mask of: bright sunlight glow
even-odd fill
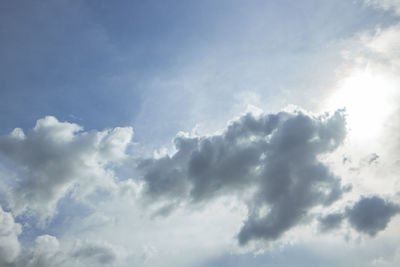
[[[345,107],[348,115],[347,122],[350,137],[360,140],[366,140],[378,137],[382,130],[388,117],[394,110],[395,106],[393,102],[395,91],[395,83],[393,79],[386,75],[379,73],[375,74],[368,70],[364,71],[357,70],[343,80],[339,88],[328,101],[328,109],[335,109]]]

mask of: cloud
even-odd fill
[[[0,266],[2,266],[12,262],[16,259],[22,249],[18,240],[18,236],[21,232],[21,225],[15,222],[13,217],[11,213],[4,211],[0,205]]]
[[[387,201],[377,196],[373,196],[371,197],[363,197],[352,207],[347,209],[345,213],[351,226],[360,232],[365,233],[371,236],[375,236],[378,232],[384,230],[387,226],[391,218],[400,212],[400,206],[393,203]]]
[[[86,242],[77,241],[74,246],[70,247],[62,246],[56,237],[49,235],[41,235],[36,238],[32,248],[24,251],[21,255],[12,262],[9,263],[9,266],[18,267],[22,266],[33,267],[44,267],[61,266],[65,267],[80,266],[108,266],[114,263],[119,259],[117,254],[112,246],[108,244],[103,243],[84,241]]]
[[[60,249],[60,244],[56,237],[48,235],[41,235],[43,236],[38,236],[35,240],[34,246],[30,252],[23,255],[18,260],[15,265],[18,266],[41,267],[60,266],[64,266],[67,260],[64,254]]]
[[[365,158],[364,157],[364,162],[369,165],[374,164],[376,164],[379,158],[379,155],[375,153],[373,153],[369,155]]]
[[[319,156],[333,151],[341,144],[346,135],[344,111],[314,117],[299,111],[294,113],[282,112],[275,114],[263,114],[259,116],[247,114],[231,122],[224,132],[209,136],[190,136],[179,133],[174,140],[176,151],[173,155],[169,155],[159,158],[144,159],[139,164],[145,184],[143,192],[150,202],[158,201],[170,205],[177,202],[205,203],[216,197],[223,195],[236,195],[246,203],[248,208],[248,216],[238,235],[239,243],[243,245],[256,239],[274,240],[301,222],[311,208],[318,206],[328,206],[341,197],[342,193],[350,189],[341,185],[340,178],[331,173],[328,167],[318,160]]]
[[[370,197],[362,197],[353,205],[346,208],[344,212],[332,213],[318,219],[321,231],[324,232],[340,227],[343,221],[347,220],[351,226],[357,231],[361,233],[367,234],[373,237],[379,232],[384,230],[390,222],[391,218],[400,213],[400,206],[384,199],[378,196],[372,196]]]
[[[91,262],[102,265],[110,264],[116,261],[117,256],[112,247],[106,244],[102,244],[91,242],[87,242],[83,243],[79,243],[73,251],[72,253],[72,257],[79,260],[83,262]]]
[[[373,6],[384,9],[385,10],[392,10],[398,15],[400,15],[400,1],[398,0],[366,0],[366,3]]]
[[[327,232],[336,228],[340,227],[344,218],[344,215],[340,213],[334,213],[325,216],[318,219],[319,220],[320,228],[321,232]]]
[[[16,173],[19,179],[11,183],[8,192],[8,202],[14,214],[19,215],[28,209],[39,215],[42,220],[49,218],[54,215],[58,201],[68,194],[78,199],[98,189],[110,190],[115,187],[114,174],[110,167],[123,161],[127,158],[125,151],[132,138],[133,130],[129,127],[112,129],[101,131],[83,131],[81,126],[71,123],[58,121],[55,117],[49,116],[38,120],[34,128],[25,134],[22,129],[15,128],[10,135],[0,137],[0,153]]]

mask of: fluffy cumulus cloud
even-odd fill
[[[66,261],[65,255],[60,249],[60,245],[58,240],[54,236],[46,235],[41,235],[36,238],[34,246],[30,251],[20,257],[16,262],[15,266],[28,266],[37,267],[41,266],[45,267],[50,266],[62,266]]]
[[[0,266],[13,267],[28,266],[32,267],[61,266],[127,266],[133,261],[137,261],[138,252],[127,253],[125,250],[104,241],[92,241],[93,235],[81,240],[74,238],[66,239],[42,233],[32,238],[33,246],[22,246],[17,238],[22,232],[21,224],[15,222],[13,214],[18,217],[27,210],[32,211],[45,218],[54,214],[59,200],[67,195],[80,199],[97,190],[120,189],[121,195],[115,195],[115,201],[132,197],[135,201],[155,207],[157,216],[168,216],[177,206],[185,205],[189,209],[209,205],[220,200],[233,198],[248,208],[246,212],[241,213],[242,225],[235,230],[239,245],[245,245],[255,241],[268,242],[278,240],[287,232],[316,216],[321,232],[327,233],[344,225],[351,227],[358,232],[374,237],[387,228],[392,218],[400,212],[400,205],[377,196],[363,197],[338,212],[329,214],[330,207],[352,189],[350,185],[342,185],[341,178],[334,174],[322,158],[336,150],[343,142],[346,136],[346,116],[343,110],[315,116],[304,111],[284,112],[273,114],[246,114],[230,122],[224,130],[211,135],[198,136],[180,133],[174,139],[175,149],[174,153],[148,158],[133,159],[125,153],[133,134],[131,128],[118,128],[101,131],[85,131],[77,124],[59,121],[53,117],[46,117],[38,121],[33,129],[25,133],[18,128],[8,135],[0,137],[0,150],[3,168],[17,177],[15,181],[4,174],[1,178],[5,195],[4,202],[10,206],[10,213],[0,209]],[[141,176],[119,182],[114,172],[116,165],[123,164],[129,165],[135,160]],[[380,157],[376,154],[371,154],[364,159],[366,167],[374,165]],[[86,231],[96,231],[96,227]],[[144,262],[149,261],[146,255]]]
[[[8,41],[0,44],[5,56],[1,93],[4,104],[2,125],[6,132],[0,133],[0,267],[205,266],[398,266],[400,251],[398,247],[400,214],[400,105],[400,0],[340,0],[316,5],[317,1],[303,1],[299,4],[281,5],[276,1],[239,8],[228,1],[206,1],[199,6],[185,5],[171,7],[175,13],[167,12],[151,4],[96,5],[89,1],[79,4],[13,4],[9,1],[2,5],[5,16],[1,16]],[[248,105],[257,105],[274,113],[248,113],[236,118],[220,131],[210,133]],[[49,116],[39,119],[33,127],[27,127],[38,114],[54,114],[64,118],[71,112],[85,121],[85,127]],[[132,127],[101,128],[112,125],[123,125],[128,121],[135,121],[140,142],[130,154],[133,135]],[[180,132],[173,138],[173,149],[158,147],[180,130],[187,131],[199,122],[192,134]],[[71,16],[53,27],[54,14],[62,10]],[[291,103],[313,111],[278,111]],[[79,73],[73,71],[80,61],[88,63]],[[56,45],[53,52],[43,48],[42,42]],[[74,52],[94,50],[94,54],[81,56]],[[179,16],[189,10],[195,11],[192,16]],[[30,34],[34,28],[43,29],[40,34]],[[43,85],[42,73],[50,77]],[[128,112],[123,119],[118,109]],[[88,101],[91,96],[103,101]],[[186,105],[175,105],[185,99]],[[292,66],[307,66],[301,70]],[[67,88],[79,88],[69,93]],[[86,127],[101,127],[90,131]]]
[[[4,265],[12,263],[16,259],[22,249],[18,240],[18,236],[21,232],[22,229],[20,224],[16,223],[11,213],[3,211],[2,207],[0,205],[0,266],[4,266]]]
[[[6,189],[2,188],[8,196],[8,203],[14,214],[18,215],[27,210],[32,211],[43,219],[53,216],[58,202],[62,198],[67,194],[79,199],[99,188],[108,190],[116,187],[115,178],[111,166],[121,163],[127,157],[125,151],[131,140],[134,131],[130,127],[113,129],[101,131],[83,131],[81,126],[73,123],[61,122],[50,115],[42,119],[38,120],[34,128],[26,133],[20,128],[14,129],[9,135],[0,137],[0,154],[4,160],[4,166],[8,166],[17,178],[15,180],[2,176],[2,182],[7,185]]]
[[[174,139],[176,151],[173,155],[143,160],[139,165],[144,174],[144,194],[152,201],[158,200],[168,207],[178,202],[203,203],[222,195],[236,195],[245,202],[248,208],[248,215],[238,235],[239,243],[243,245],[255,239],[274,240],[301,222],[312,208],[318,206],[328,206],[340,198],[342,194],[351,188],[341,185],[340,178],[336,176],[319,160],[319,156],[334,150],[341,144],[346,136],[344,111],[337,111],[333,114],[326,114],[319,116],[312,116],[299,111],[294,113],[282,112],[275,114],[263,114],[258,116],[250,114],[245,115],[230,123],[224,132],[209,136],[191,136],[180,134]]]

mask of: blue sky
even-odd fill
[[[400,50],[400,4],[394,0],[319,1],[315,0],[289,1],[89,1],[4,1],[0,3],[0,187],[1,216],[9,234],[0,237],[0,266],[53,266],[61,263],[67,266],[248,266],[302,266],[370,266],[396,266],[400,253],[394,246],[400,191],[398,175],[400,156],[398,152]],[[335,250],[344,246],[354,251],[354,258],[341,252],[336,260],[330,252],[319,250],[322,243]],[[336,214],[341,222],[326,233],[320,233],[328,214]],[[381,210],[375,217],[366,215],[373,210]],[[169,243],[165,241],[169,234],[175,238]],[[373,250],[381,246],[388,247],[386,251]]]
[[[45,1],[40,3],[7,1],[2,4],[2,87],[1,96],[4,101],[1,120],[5,133],[18,126],[27,128],[33,125],[35,120],[46,115],[53,115],[61,119],[82,122],[86,128],[102,128],[133,124],[137,121],[153,119],[152,114],[159,123],[166,112],[175,117],[182,116],[174,101],[187,102],[190,108],[179,102],[179,107],[190,112],[197,108],[201,109],[205,98],[213,104],[224,105],[224,109],[229,109],[235,99],[230,99],[235,92],[250,89],[261,93],[265,101],[284,90],[291,91],[322,87],[329,83],[331,74],[339,62],[336,41],[348,38],[360,31],[378,25],[384,26],[396,19],[386,13],[366,7],[363,2],[338,1],[323,3],[319,1],[302,1],[295,3],[276,1],[253,1],[249,4],[238,1],[204,1],[200,3],[183,1],[162,2],[158,1],[120,1],[113,3],[106,1]],[[183,126],[169,117],[170,138]],[[147,101],[158,108],[146,106]],[[297,101],[283,99],[284,103]],[[139,115],[145,110],[144,119]],[[189,121],[193,124],[199,121]]]

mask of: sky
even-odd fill
[[[400,262],[400,215],[400,0],[295,0],[142,1],[68,0],[17,1],[5,0],[0,4],[0,267],[151,266],[229,267],[250,266],[314,267],[345,266],[396,267]]]

